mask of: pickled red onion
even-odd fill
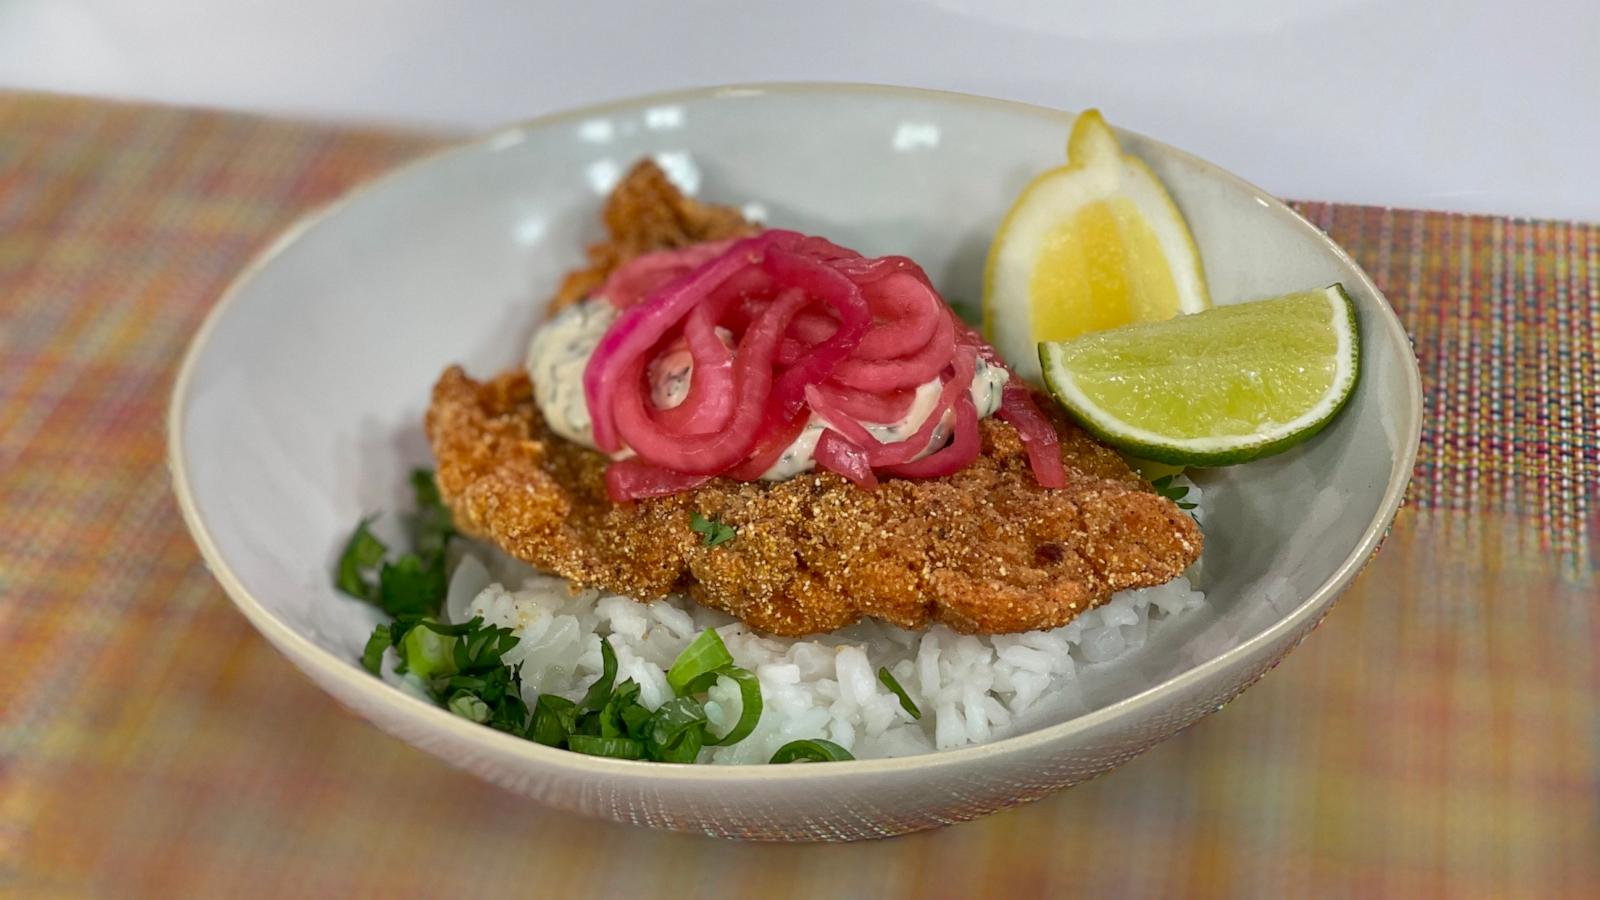
[[[874,489],[878,483],[866,451],[858,445],[841,436],[838,432],[828,429],[823,432],[818,441],[814,455],[819,466],[826,470],[842,476],[864,489]]]
[[[598,291],[619,310],[629,308],[675,279],[687,274],[701,265],[723,254],[733,244],[732,239],[698,244],[679,250],[658,251],[640,256],[615,270]]]
[[[647,412],[648,392],[643,384],[644,367],[642,357],[633,361],[621,375],[621,383],[613,392],[612,419],[619,435],[643,460],[679,473],[715,475],[737,464],[748,455],[760,436],[758,429],[765,418],[769,395],[774,392],[772,357],[789,318],[810,300],[806,294],[795,287],[783,291],[753,324],[739,343],[733,367],[734,397],[733,415],[721,430],[710,434],[674,434],[657,425]]]
[[[953,315],[944,309],[935,324],[933,337],[913,355],[907,357],[884,359],[849,359],[838,365],[833,372],[833,380],[845,386],[875,391],[884,391],[914,387],[932,379],[948,364],[954,351],[954,328]]]
[[[734,468],[722,473],[726,477],[741,481],[753,481],[761,479],[779,460],[785,451],[797,440],[808,424],[808,416],[799,414],[787,423],[775,423],[770,420],[764,424],[765,433],[747,459]]]
[[[605,478],[608,494],[614,500],[618,502],[664,496],[695,488],[709,481],[714,476],[706,475],[687,475],[662,468],[631,458],[612,462],[606,469]]]
[[[797,413],[803,404],[805,388],[825,381],[854,350],[871,325],[871,315],[858,287],[837,272],[817,260],[778,248],[771,248],[764,259],[764,269],[780,283],[795,285],[809,297],[824,301],[839,318],[838,328],[824,340],[812,345],[807,353],[778,377],[772,389],[772,399],[778,416],[786,419]]]
[[[603,336],[585,368],[584,393],[591,416],[596,447],[605,453],[614,453],[622,449],[612,417],[616,393],[634,362],[644,357],[705,295],[748,266],[752,258],[758,260],[767,242],[765,235],[736,241],[723,255],[710,260],[638,303],[624,310]]]
[[[970,396],[964,393],[956,403],[956,417],[950,444],[925,457],[908,462],[884,467],[886,473],[909,478],[931,478],[942,477],[955,473],[975,461],[980,451],[981,439],[978,431],[976,410]]]
[[[1030,467],[1042,487],[1061,488],[1067,484],[1059,446],[1059,438],[1054,427],[1039,410],[1033,399],[1032,391],[1013,375],[1002,390],[1001,404],[995,415],[1016,429],[1029,457]],[[1009,370],[992,347],[973,329],[963,325],[957,340],[974,349],[988,364]]]
[[[915,400],[917,391],[913,389],[901,389],[885,392],[869,392],[829,383],[817,387],[829,408],[846,417],[860,421],[879,423],[897,422],[906,416]]]
[[[981,444],[970,388],[978,356],[1001,366],[992,348],[954,318],[919,267],[904,257],[868,258],[821,238],[771,230],[754,238],[646,255],[617,269],[601,290],[623,311],[604,336],[585,369],[584,388],[598,449],[612,454],[627,447],[637,456],[612,463],[606,474],[608,493],[618,501],[671,494],[720,475],[742,481],[763,477],[806,429],[812,411],[827,426],[815,444],[817,465],[871,488],[881,473],[916,478],[944,476],[973,462]],[[999,415],[1018,429],[1040,484],[1059,486],[1064,480],[1054,428],[1035,407],[1027,389],[1014,379],[1004,388]],[[686,351],[691,359],[688,392],[670,409],[655,406],[646,375],[655,359]],[[919,386],[932,381],[939,385],[938,401],[913,434],[900,441],[880,442],[862,422],[897,423],[910,413]],[[935,448],[934,435],[948,426],[949,443]]]
[[[703,306],[689,314],[685,328],[685,339],[692,361],[691,377],[688,392],[682,403],[674,407],[653,411],[653,417],[663,429],[688,434],[705,434],[724,426],[732,414],[735,397],[733,382],[733,352],[715,332]]]
[[[932,443],[935,430],[940,427],[947,413],[958,405],[960,397],[967,396],[970,402],[969,389],[974,373],[976,354],[969,348],[962,348],[953,363],[954,373],[944,381],[939,399],[930,413],[914,433],[901,441],[885,443],[879,441],[862,425],[846,416],[841,416],[821,390],[808,391],[808,401],[821,417],[834,429],[863,449],[874,466],[888,466],[907,463],[926,452]],[[976,430],[976,418],[972,427]]]

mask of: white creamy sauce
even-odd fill
[[[693,368],[693,357],[687,347],[664,353],[650,364],[647,371],[647,376],[651,385],[651,402],[658,409],[666,410],[679,406],[687,399]]]
[[[535,401],[551,430],[566,439],[593,448],[594,444],[592,425],[585,398],[583,380],[586,365],[604,334],[617,317],[618,309],[603,300],[589,300],[571,305],[541,325],[532,338],[525,364],[534,387]]]
[[[598,343],[617,316],[617,310],[603,299],[593,298],[561,310],[534,334],[525,364],[534,385],[535,400],[551,429],[566,439],[594,448],[592,421],[587,408],[582,382],[585,368]],[[658,408],[667,410],[683,403],[687,395],[693,372],[692,358],[686,348],[665,353],[646,370],[651,384],[651,402]],[[770,481],[783,480],[815,469],[815,447],[828,422],[813,413],[804,430],[761,478]],[[902,440],[917,432],[937,404],[940,386],[936,379],[919,386],[910,409],[902,419],[888,423],[859,423],[884,444]],[[998,410],[1009,372],[978,359],[970,392],[979,419],[991,416]],[[954,423],[954,413],[947,412],[918,459],[943,446]]]

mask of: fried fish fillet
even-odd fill
[[[523,372],[509,372],[482,384],[451,367],[435,387],[425,426],[437,457],[437,483],[461,530],[490,540],[513,556],[577,582],[645,599],[681,592],[765,632],[794,636],[830,631],[869,616],[912,629],[938,621],[964,633],[1006,633],[1059,626],[1122,589],[1158,585],[1180,574],[1201,552],[1201,536],[1194,522],[1170,501],[1152,492],[1117,455],[1052,412],[1069,477],[1065,489],[1039,488],[1017,432],[993,418],[981,422],[983,452],[975,463],[950,477],[926,480],[889,479],[868,492],[831,473],[808,473],[780,483],[741,483],[719,478],[683,494],[624,505],[608,500],[603,479],[606,457],[551,433],[533,401],[531,383]],[[693,512],[737,529],[734,539],[709,547],[689,523]]]
[[[1067,487],[1048,491],[1036,483],[1016,429],[992,418],[981,423],[982,452],[976,463],[949,477],[926,480],[889,479],[868,492],[831,473],[809,473],[778,483],[740,483],[720,478],[679,495],[627,504],[612,503],[604,487],[605,456],[551,433],[533,400],[532,384],[521,370],[479,383],[454,366],[436,384],[425,425],[437,462],[438,486],[462,531],[491,541],[517,558],[576,582],[645,599],[681,592],[763,631],[789,636],[828,632],[868,616],[912,629],[939,621],[962,633],[990,634],[1058,627],[1122,589],[1159,585],[1179,575],[1201,552],[1201,535],[1193,520],[1151,489],[1116,454],[1068,422],[1047,399],[1040,404],[1060,437]],[[612,240],[590,249],[591,266],[568,277],[552,306],[565,305],[593,291],[616,265],[644,252],[753,232],[736,212],[684,198],[652,163],[635,167],[608,201],[604,215]],[[693,513],[735,528],[734,539],[710,547],[689,525]]]

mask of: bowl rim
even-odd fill
[[[553,112],[445,144],[389,169],[302,215],[256,253],[221,292],[185,351],[169,397],[166,427],[168,470],[181,515],[208,568],[234,604],[263,636],[324,689],[330,679],[399,717],[420,719],[426,727],[547,771],[626,779],[645,777],[687,781],[798,783],[819,778],[960,769],[987,759],[1040,748],[1128,717],[1262,652],[1288,634],[1318,619],[1375,554],[1403,501],[1419,448],[1423,407],[1420,376],[1409,339],[1390,303],[1364,270],[1321,230],[1270,193],[1206,160],[1139,133],[1118,129],[1252,195],[1323,245],[1355,274],[1361,286],[1375,299],[1383,337],[1402,349],[1404,437],[1376,515],[1337,569],[1291,611],[1268,628],[1239,645],[1119,701],[1072,718],[988,743],[901,757],[851,760],[822,766],[706,765],[608,759],[549,747],[468,721],[376,678],[299,633],[272,613],[245,588],[215,543],[192,493],[182,433],[195,372],[214,332],[247,283],[310,230],[352,202],[445,157],[520,142],[525,132],[663,103],[713,101],[775,95],[870,95],[996,108],[1068,124],[1076,114],[1036,104],[936,89],[854,82],[794,81],[738,83],[640,94]]]

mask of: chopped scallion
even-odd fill
[[[898,697],[901,707],[916,720],[920,720],[922,714],[917,706],[912,700],[887,667],[880,667],[878,674],[879,681]]]
[[[553,747],[563,746],[576,726],[577,705],[572,701],[554,694],[541,694],[536,701],[528,736],[536,742]]]
[[[627,738],[610,738],[575,734],[568,737],[568,749],[588,755],[612,758],[636,760],[645,758],[645,745],[643,741]]]
[[[666,762],[693,763],[705,741],[706,716],[702,705],[692,697],[678,697],[664,703],[651,717],[648,724],[647,750],[652,759]]]
[[[391,640],[390,627],[386,624],[380,624],[375,627],[364,648],[361,660],[363,667],[376,676],[380,674],[383,657],[386,650],[390,647]]]
[[[447,708],[456,715],[481,724],[489,721],[490,713],[488,705],[479,697],[469,692],[463,691],[453,696],[447,704]]]
[[[708,730],[706,745],[732,745],[746,738],[758,725],[763,709],[763,703],[759,680],[752,672],[729,664],[716,671],[716,675],[733,680],[739,687],[741,704],[740,717],[731,729],[720,738],[712,738]]]
[[[720,669],[733,663],[733,658],[717,632],[708,628],[700,633],[677,657],[667,673],[668,682],[676,695],[681,696],[690,692],[692,685]]]
[[[601,638],[602,673],[599,679],[592,684],[579,705],[582,709],[597,710],[603,707],[607,699],[611,695],[617,668],[617,662],[614,650],[606,639]]]
[[[372,516],[360,521],[348,540],[340,556],[336,573],[335,586],[342,592],[359,599],[376,601],[378,586],[371,579],[387,551],[386,546],[369,531]]]
[[[770,764],[785,764],[800,761],[817,762],[845,761],[854,759],[853,755],[838,744],[822,739],[804,739],[790,742],[780,747],[770,760]]]

